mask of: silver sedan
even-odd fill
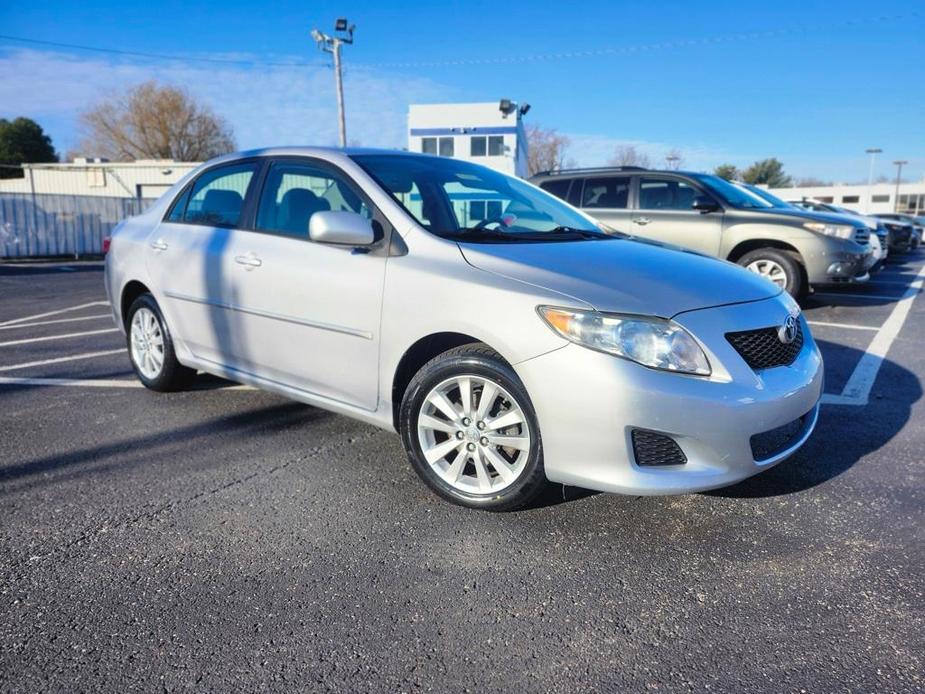
[[[806,441],[815,426],[822,386],[822,359],[796,303],[772,283],[730,263],[600,230],[591,218],[530,184],[474,164],[435,156],[368,150],[285,148],[240,153],[210,161],[185,177],[143,215],[127,220],[114,231],[106,263],[106,285],[116,322],[125,331],[130,358],[140,382],[156,392],[181,389],[199,370],[242,382],[399,432],[413,468],[434,491],[453,502],[484,509],[510,510],[532,503],[549,482],[627,494],[676,494],[724,486],[749,477],[788,457]]]

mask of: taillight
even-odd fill
[[[103,255],[108,254],[110,248],[111,242],[111,237],[108,236],[103,239],[102,244],[102,251]]]

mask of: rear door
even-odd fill
[[[253,186],[259,166],[255,159],[216,166],[201,173],[176,200],[165,218],[149,236],[146,261],[156,296],[175,339],[183,343],[198,358],[225,364],[229,357],[229,345],[233,343],[232,318],[228,312],[225,279],[226,255],[235,229],[242,224],[248,192]]]
[[[676,245],[714,256],[719,254],[723,225],[722,206],[712,212],[701,212],[692,208],[696,196],[709,195],[690,181],[676,176],[653,174],[638,175],[636,208],[632,215],[632,233],[642,237]]]
[[[580,194],[580,208],[590,215],[616,230],[626,233],[634,233],[631,227],[632,213],[630,206],[630,195],[632,179],[632,175],[611,175],[590,177],[586,178]]]

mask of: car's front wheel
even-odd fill
[[[127,341],[130,358],[134,371],[143,385],[152,390],[164,392],[180,390],[188,386],[196,375],[196,371],[180,364],[176,358],[171,336],[156,301],[151,294],[143,294],[132,303],[126,315]]]
[[[401,435],[412,466],[427,485],[445,499],[467,507],[498,511],[515,510],[531,503],[546,487],[539,427],[532,405],[524,387],[511,367],[495,352],[484,345],[471,344],[449,350],[424,365],[411,381],[403,398],[400,414]]]
[[[755,273],[764,277],[783,289],[796,298],[801,298],[806,289],[803,273],[800,264],[789,251],[773,248],[761,248],[747,253],[738,260],[738,264]]]

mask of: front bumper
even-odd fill
[[[645,495],[686,493],[727,486],[763,471],[794,453],[812,433],[822,392],[823,374],[821,356],[803,319],[804,345],[792,365],[754,372],[725,339],[725,333],[781,325],[788,312],[780,298],[689,312],[675,318],[703,343],[714,372],[710,377],[695,377],[659,371],[573,344],[517,365],[518,372],[532,398],[543,440],[546,475],[551,481],[608,492]],[[670,435],[687,458],[686,464],[647,468],[636,463],[631,442],[634,428]],[[798,434],[774,455],[755,461],[751,438],[803,418],[805,422]]]

